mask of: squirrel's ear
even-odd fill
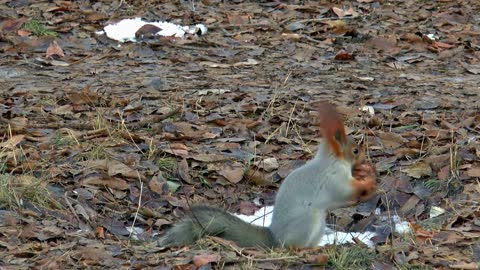
[[[341,158],[342,153],[341,148],[347,144],[347,139],[345,129],[343,124],[342,117],[336,110],[334,106],[327,102],[323,101],[315,104],[318,114],[318,123],[321,129],[323,137],[330,146],[334,154]]]
[[[345,136],[343,135],[341,130],[337,129],[334,136],[337,142],[342,145],[344,145],[348,142],[345,140]]]

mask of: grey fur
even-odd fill
[[[186,216],[177,224],[169,230],[163,237],[158,240],[158,245],[163,247],[180,246],[191,244],[205,236],[217,236],[227,240],[233,241],[240,246],[245,247],[261,246],[269,248],[279,246],[278,242],[274,240],[272,234],[268,228],[253,225],[242,220],[220,209],[206,206],[194,206]],[[248,236],[258,236],[257,238],[247,237]]]

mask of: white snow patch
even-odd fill
[[[374,248],[374,244],[370,239],[376,235],[375,232],[371,232],[367,231],[362,233],[356,232],[342,232],[333,230],[327,227],[325,234],[322,239],[319,245],[322,246],[329,244],[336,244],[355,243],[354,238],[358,239],[371,248]]]
[[[373,107],[371,106],[366,105],[358,109],[360,110],[360,111],[368,113],[370,116],[374,116],[375,115],[375,111]]]
[[[131,233],[131,235],[132,239],[137,240],[139,239],[139,235],[144,233],[144,229],[140,227],[133,227],[133,228],[129,226],[127,227],[126,225],[125,229],[129,232]]]
[[[124,19],[114,24],[111,24],[104,27],[103,31],[98,31],[97,34],[106,34],[110,38],[122,42],[130,41],[134,42],[136,41],[135,34],[143,25],[150,24],[156,26],[161,29],[156,35],[163,36],[171,36],[180,38],[184,38],[185,34],[198,34],[202,35],[206,34],[208,30],[206,26],[202,24],[198,24],[191,26],[183,26],[168,22],[159,21],[155,22],[149,22],[145,21],[141,18],[136,18],[132,19]]]
[[[366,245],[372,248],[374,247],[374,243],[370,240],[377,234],[375,232],[367,231],[362,233],[356,232],[342,232],[333,230],[327,227],[325,231],[325,234],[319,244],[319,246],[323,246],[329,244],[336,244],[355,243],[354,240],[355,238],[360,240]],[[245,221],[259,226],[269,226],[271,223],[274,206],[268,206],[260,209],[256,211],[254,215],[246,216],[248,215],[234,215]],[[403,221],[399,216],[395,215],[390,217],[395,225],[395,232],[402,234],[409,232],[411,229],[409,224],[407,221]],[[387,216],[381,216],[379,220],[386,221],[390,218]],[[376,215],[380,215],[381,213],[380,209],[376,209],[375,212]]]
[[[255,225],[262,226],[266,227],[270,225],[271,223],[273,211],[274,206],[265,206],[267,207],[263,207],[254,213],[254,215],[246,215],[238,214],[240,215],[234,214],[238,217],[245,221]]]

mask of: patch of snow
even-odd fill
[[[358,239],[370,248],[374,248],[374,243],[370,239],[376,235],[375,232],[369,232],[369,231],[361,233],[357,232],[343,232],[337,231],[327,228],[323,237],[319,245],[322,246],[329,244],[336,244],[355,243],[354,238]]]
[[[323,246],[329,244],[336,244],[355,243],[354,238],[358,239],[371,248],[373,248],[375,244],[371,240],[376,234],[375,232],[367,231],[362,233],[356,232],[342,232],[333,230],[327,227],[325,231],[325,234],[319,244],[319,246]],[[274,206],[267,206],[267,207],[263,207],[254,213],[254,215],[234,215],[241,219],[252,224],[260,226],[269,226],[271,223]],[[395,215],[390,217],[392,221],[395,225],[395,232],[402,234],[409,232],[411,229],[408,221],[403,221],[399,216]],[[382,221],[386,221],[390,218],[387,216],[381,216],[378,218]],[[377,215],[381,215],[381,210],[376,208],[375,213]]]
[[[374,116],[375,115],[375,111],[373,107],[371,106],[366,105],[362,107],[361,106],[360,111],[368,113],[370,116]]]
[[[125,228],[129,233],[130,231],[132,239],[137,240],[139,240],[139,235],[144,233],[144,229],[140,227],[134,227],[132,230],[132,227],[128,226],[126,226]]]
[[[140,28],[147,24],[153,25],[161,29],[156,35],[163,36],[172,36],[182,38],[187,34],[198,34],[202,35],[206,34],[208,30],[206,26],[202,24],[198,24],[191,26],[183,26],[168,22],[159,21],[155,22],[149,22],[145,21],[141,18],[135,18],[133,19],[124,19],[114,24],[111,24],[104,27],[103,31],[95,32],[98,34],[106,34],[110,38],[119,42],[136,41],[135,34]]]
[[[256,211],[254,215],[234,215],[245,221],[255,225],[262,226],[266,227],[270,225],[271,223],[273,211],[274,206],[265,206],[267,207],[263,207],[257,211]]]

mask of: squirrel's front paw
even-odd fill
[[[353,167],[352,172],[353,177],[358,180],[364,180],[368,178],[373,178],[375,181],[376,177],[376,170],[373,164],[367,162],[364,162],[357,164]]]
[[[354,201],[359,202],[365,201],[371,198],[377,189],[376,172],[375,168],[372,164],[364,162],[355,166],[352,171],[352,174],[354,178],[352,181],[352,185],[354,190],[353,199]]]
[[[368,177],[361,180],[353,179],[352,181],[352,185],[354,189],[354,196],[353,200],[359,202],[365,201],[371,198],[376,191],[377,190],[376,179],[375,177],[369,177],[371,176]]]

